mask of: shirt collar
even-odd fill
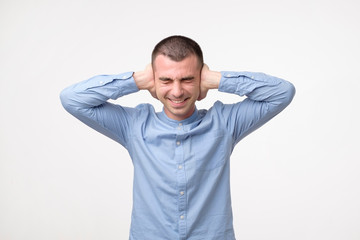
[[[196,107],[195,106],[195,110],[191,116],[185,119],[180,121],[169,118],[166,114],[164,110],[158,114],[159,119],[164,122],[171,125],[172,126],[178,126],[179,124],[186,125],[191,123],[197,120],[198,118],[198,111]]]

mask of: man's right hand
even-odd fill
[[[137,86],[140,90],[148,90],[153,97],[157,99],[158,99],[156,94],[154,76],[153,70],[151,64],[148,64],[145,69],[146,70],[134,72],[133,76],[134,80]]]

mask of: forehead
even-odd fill
[[[153,65],[155,75],[159,76],[160,77],[159,75],[169,77],[183,77],[183,75],[195,75],[199,73],[200,73],[201,68],[200,70],[198,60],[195,55],[191,55],[187,57],[181,61],[174,61],[167,57],[163,55],[158,55],[155,59]]]

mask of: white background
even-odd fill
[[[260,71],[289,80],[296,86],[297,93],[291,105],[269,123],[240,142],[232,155],[232,193],[235,232],[239,240],[338,240],[360,240],[360,158],[359,147],[360,33],[360,2],[353,0],[314,0],[292,1],[279,0],[211,1],[139,1],[107,0],[91,1],[1,0],[0,8],[0,240],[107,240],[128,238],[132,203],[132,165],[127,153],[120,145],[85,126],[66,112],[60,104],[59,93],[66,86],[99,74],[112,74],[143,69],[150,60],[150,53],[157,42],[173,33],[191,37],[202,46],[206,63],[214,70]],[[139,92],[116,101],[129,107],[144,102],[152,102],[159,111],[162,107],[146,92]],[[217,99],[227,102],[239,101],[238,97],[212,91],[206,99],[198,103],[198,108],[207,108]]]

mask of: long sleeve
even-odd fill
[[[106,102],[110,99],[114,100],[120,97],[134,92],[139,91],[132,76],[133,72],[128,72],[116,75],[101,75],[93,77],[89,79],[65,88],[60,94],[61,103],[68,112],[86,124],[94,129],[118,142],[126,147],[127,143],[130,124],[134,115],[135,108],[128,108]]]
[[[279,113],[290,104],[295,94],[295,87],[289,82],[279,78],[262,73],[248,72],[222,72],[222,77],[220,82],[219,91],[236,94],[240,96],[246,96],[246,99],[236,104],[224,105],[221,112],[226,120],[227,127],[233,132],[233,138],[235,144],[244,137],[264,124]]]

